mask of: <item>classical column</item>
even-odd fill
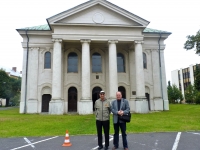
[[[135,68],[135,51],[132,47],[130,50],[129,48],[129,64],[130,76],[129,74],[130,78],[130,95],[131,95],[129,100],[130,110],[132,112],[136,111],[135,110],[135,104],[136,100],[135,102],[136,96],[136,87],[135,82],[136,84],[135,71],[136,73]]]
[[[144,77],[143,60],[143,56],[142,45],[143,41],[135,41],[135,56],[136,78],[136,112],[139,113],[147,113],[149,111],[148,107],[148,103],[146,98],[145,95],[145,86]]]
[[[52,41],[54,42],[53,55],[53,66],[52,71],[53,69],[52,78],[52,98],[49,105],[49,114],[63,114],[64,109],[63,106],[63,102],[61,94],[62,92],[61,81],[62,83],[62,47],[61,49],[62,40],[60,39],[53,39]]]
[[[110,40],[109,42],[108,40],[109,48],[109,94],[110,100],[116,99],[116,93],[118,90],[118,82],[117,67],[117,52],[116,43],[118,43],[118,41],[116,40]]]
[[[159,55],[158,50],[151,50],[152,56],[152,65],[153,81],[153,96],[154,106],[154,110],[163,110],[163,103],[161,89],[161,81],[160,70]]]
[[[30,56],[29,60],[28,75],[28,90],[27,94],[28,92],[27,98],[28,96],[27,107],[27,113],[38,113],[38,60],[39,62],[38,58],[38,54],[39,48],[31,48],[29,52],[29,56]]]
[[[87,39],[83,39],[81,40],[82,46],[82,95],[81,100],[79,102],[79,106],[78,108],[79,114],[92,114],[93,112],[93,103],[90,96],[91,92],[90,87],[91,86],[90,83],[90,44],[91,40]]]
[[[162,50],[160,54],[161,56],[161,67],[162,81],[162,86],[163,98],[164,102],[163,106],[163,110],[169,110],[169,104],[167,90],[166,78],[165,65],[164,54],[164,50]]]

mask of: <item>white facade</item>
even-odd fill
[[[172,85],[174,84],[175,85],[180,89],[184,97],[185,97],[185,93],[184,93],[188,85],[194,85],[194,66],[196,65],[191,65],[188,67],[183,69],[182,67],[180,70],[175,70],[171,71],[171,75]]]
[[[43,101],[45,96],[51,96],[48,108],[48,114],[61,114],[68,113],[72,105],[79,114],[93,114],[93,91],[96,86],[107,92],[106,96],[110,101],[114,99],[119,86],[125,88],[125,97],[129,100],[131,111],[138,113],[147,113],[151,110],[169,110],[167,93],[165,69],[164,54],[165,45],[164,40],[172,33],[156,30],[146,28],[149,22],[104,0],[92,0],[47,19],[48,25],[26,28],[17,30],[23,38],[22,46],[24,50],[22,83],[20,109],[20,113],[26,112],[29,113],[41,113],[45,103]],[[68,57],[70,53],[75,53],[78,58],[78,67],[77,72],[68,72]],[[92,57],[95,52],[101,55],[101,72],[92,72]],[[124,60],[124,72],[118,72],[117,67],[117,53],[123,54]],[[47,69],[44,68],[44,59],[46,51],[51,53],[51,68]],[[69,94],[69,89],[72,87],[77,90],[76,94]],[[146,54],[146,61],[147,67],[143,68],[143,55]],[[159,51],[160,55],[161,68],[159,66]],[[72,99],[76,99],[76,102],[71,102]],[[27,49],[28,51],[28,63],[27,60]],[[146,95],[150,98],[147,100]],[[26,71],[26,66],[29,69]]]

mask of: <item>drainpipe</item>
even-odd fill
[[[27,112],[26,107],[27,91],[27,85],[28,71],[28,62],[29,48],[29,37],[27,33],[29,32],[26,30],[27,42],[27,50],[26,63],[26,73],[25,86],[25,94],[24,107],[24,114]]]
[[[160,40],[162,36],[160,32],[159,34],[160,36],[158,41],[159,47],[159,65],[160,77],[161,91],[161,93],[163,101],[164,101],[163,97],[163,92],[162,79],[162,73],[161,60],[160,47]],[[163,103],[163,111],[164,109],[164,102]]]

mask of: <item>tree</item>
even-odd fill
[[[20,94],[21,90],[21,77],[16,78],[18,79],[14,78],[11,77],[10,80],[11,87],[11,91],[10,95],[11,93],[10,97],[14,97],[15,95]]]
[[[200,104],[200,92],[198,92],[196,96],[195,104],[196,102],[196,104]]]
[[[176,85],[172,85],[172,87],[169,80],[168,83],[168,88],[167,86],[168,92],[168,98],[170,103],[178,103],[180,99],[180,103],[183,99],[183,96],[181,92],[177,87]]]
[[[8,99],[9,96],[11,92],[10,89],[10,84],[9,80],[10,78],[7,74],[3,69],[0,69],[0,98]]]
[[[194,85],[196,90],[200,91],[200,67],[199,69],[198,65],[196,65],[196,69],[194,73],[195,81],[194,80]]]
[[[6,99],[6,106],[9,106],[9,102],[10,98],[14,98],[15,101],[19,96],[20,98],[21,84],[21,78],[19,77],[18,79],[11,77],[8,76],[6,72],[2,69],[0,69],[0,98],[2,98]]]
[[[184,45],[184,49],[189,50],[194,48],[195,46],[196,54],[200,54],[200,30],[199,30],[196,35],[190,35],[192,36],[189,35],[187,36],[187,40]]]
[[[21,77],[16,78],[18,79],[14,78],[10,78],[11,89],[10,98],[10,103],[11,101],[14,105],[18,105],[20,97],[21,91]]]
[[[186,90],[185,93],[186,104],[187,103],[191,104],[189,103],[195,103],[196,95],[197,95],[197,91],[193,85],[189,85]]]

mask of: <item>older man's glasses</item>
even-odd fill
[[[100,95],[105,95],[105,93],[101,93]]]

